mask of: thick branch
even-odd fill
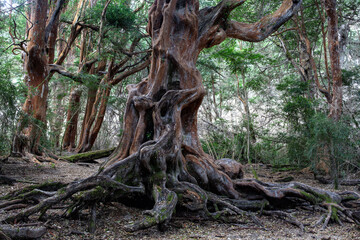
[[[283,24],[290,19],[293,15],[299,8],[301,4],[302,0],[284,0],[282,4],[278,10],[274,13],[270,15],[263,17],[259,22],[250,24],[233,21],[230,21],[225,30],[227,37],[234,38],[246,41],[254,42],[258,42],[263,40],[269,36],[273,33]]]
[[[303,0],[283,0],[283,2],[279,9],[273,14],[265,16],[258,22],[250,24],[228,20],[230,12],[245,2],[240,0],[237,1],[233,0],[224,0],[214,7],[202,9],[199,14],[199,24],[198,31],[199,35],[198,39],[199,43],[199,50],[205,48],[209,48],[222,42],[228,37],[253,42],[258,42],[263,40],[273,33],[283,24],[292,17],[294,13],[298,10]]]

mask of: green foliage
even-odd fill
[[[310,96],[309,86],[308,82],[300,81],[291,77],[290,77],[285,79],[277,85],[277,90],[282,91],[283,109],[286,118],[292,126],[295,131],[296,132],[304,130],[303,128],[306,124],[309,118],[311,118],[315,112],[314,109],[314,102]]]
[[[353,131],[350,125],[343,120],[336,122],[330,118],[323,114],[316,114],[310,119],[309,124],[309,135],[308,140],[306,144],[307,155],[309,160],[315,165],[320,159],[329,157],[334,159],[336,162],[336,166],[341,166],[345,166],[344,163],[350,163],[357,158],[356,149],[357,148],[356,143],[353,142],[351,138],[352,136],[351,132]],[[334,168],[335,166],[329,166],[330,168]],[[333,169],[338,171],[341,169]]]
[[[264,56],[258,53],[254,52],[254,48],[253,47],[240,49],[236,44],[238,42],[235,40],[230,40],[226,41],[227,47],[217,52],[214,56],[215,57],[223,59],[227,62],[228,66],[233,73],[237,73],[244,72],[250,70],[250,66],[256,63],[258,63],[257,64],[263,60],[266,60]]]
[[[351,86],[352,84],[357,83],[360,81],[360,66],[356,66],[350,69],[342,69],[342,75],[343,85],[347,86]]]
[[[13,132],[15,127],[15,121],[19,102],[23,100],[25,95],[26,90],[24,89],[24,85],[20,84],[17,85],[14,77],[18,77],[18,73],[17,64],[13,64],[17,61],[15,58],[6,56],[6,52],[4,51],[3,47],[0,47],[0,109],[0,155],[7,154],[10,150],[10,145],[12,137]],[[0,42],[2,40],[0,36]]]
[[[0,82],[0,155],[3,155],[8,152],[10,148],[11,136],[11,131],[14,126],[14,121],[16,113],[16,105],[15,101],[16,101],[15,97],[17,94],[17,89],[12,83],[9,78],[9,74],[6,69],[2,68],[2,64],[0,64],[0,78],[2,79]]]
[[[128,5],[126,4],[127,0],[115,0],[110,3],[107,9],[106,14],[106,20],[105,24],[109,27],[120,28],[126,30],[128,30],[132,28],[135,21],[135,15]],[[86,14],[89,23],[98,24],[99,20],[101,17],[102,12],[106,2],[106,0],[99,0],[94,7],[88,9]]]

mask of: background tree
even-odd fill
[[[48,88],[48,62],[53,61],[54,55],[54,48],[60,11],[64,2],[59,0],[57,4],[52,10],[48,23],[46,22],[48,11],[48,1],[35,1],[30,5],[29,14],[30,18],[28,30],[29,34],[28,38],[29,40],[26,51],[25,62],[27,73],[25,80],[28,87],[28,95],[22,109],[24,116],[20,119],[16,136],[15,134],[12,150],[14,154],[23,154],[27,152],[39,154],[43,151],[39,148],[40,138],[46,122],[46,115]]]

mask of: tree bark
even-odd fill
[[[27,152],[36,154],[40,154],[39,144],[40,142],[40,137],[45,129],[48,88],[48,78],[47,80],[48,70],[47,68],[48,60],[46,56],[45,31],[48,6],[47,0],[35,0],[31,6],[31,10],[30,19],[33,25],[29,32],[29,41],[27,49],[28,54],[26,57],[26,67],[27,73],[26,84],[28,88],[28,94],[22,109],[24,115],[20,121],[20,125],[18,129],[18,133],[14,139],[12,152],[23,155]]]
[[[67,114],[66,127],[63,140],[63,146],[62,144],[63,149],[67,149],[68,151],[72,151],[76,146],[76,142],[77,128],[80,106],[81,90],[75,87],[73,87],[70,94],[68,110]]]
[[[112,167],[131,161],[132,165],[127,171],[141,171],[141,180],[128,179],[129,183],[141,181],[147,188],[155,203],[152,211],[154,218],[163,218],[160,222],[164,223],[169,219],[177,201],[174,195],[184,194],[185,189],[189,189],[188,183],[199,186],[203,189],[235,199],[239,199],[241,195],[236,189],[231,179],[214,164],[214,159],[203,151],[197,132],[197,113],[205,93],[200,73],[196,68],[196,61],[201,50],[219,44],[228,37],[236,38],[249,41],[261,41],[279,28],[281,24],[288,20],[298,8],[302,1],[291,1],[285,0],[278,11],[271,15],[265,17],[255,24],[246,24],[227,20],[228,16],[232,10],[245,1],[222,1],[215,7],[199,10],[199,1],[187,0],[172,0],[168,1],[156,0],[150,9],[147,29],[152,39],[153,51],[149,76],[138,84],[128,86],[129,95],[125,111],[124,132],[121,142],[110,158],[104,165],[104,174],[111,172]],[[145,220],[135,224],[137,229],[153,225],[152,221]],[[203,199],[201,191],[196,191],[191,187],[192,199]],[[161,200],[170,196],[172,200],[164,204]],[[165,216],[159,213],[165,208],[169,211]],[[200,202],[194,201],[189,208],[194,208]],[[120,171],[117,175],[127,176],[126,172]],[[164,186],[172,186],[170,190]]]
[[[23,155],[27,152],[37,154],[41,154],[41,150],[39,147],[40,141],[40,137],[45,135],[43,133],[46,129],[46,117],[49,75],[48,64],[54,61],[55,46],[57,35],[57,31],[59,23],[59,16],[61,9],[66,2],[62,0],[58,1],[55,8],[51,9],[49,20],[47,24],[49,6],[47,1],[43,0],[34,0],[31,5],[29,14],[28,14],[32,27],[27,26],[28,32],[28,39],[29,41],[24,62],[26,67],[27,75],[25,78],[25,82],[28,88],[28,94],[22,109],[23,114],[20,118],[16,135],[14,137],[12,148],[13,154],[19,155]]]
[[[324,0],[325,10],[327,14],[328,18],[328,41],[330,57],[332,81],[332,101],[330,107],[330,111],[329,116],[335,121],[339,121],[341,117],[342,111],[342,82],[340,60],[339,38],[338,27],[338,17],[336,7],[337,5],[336,0]]]

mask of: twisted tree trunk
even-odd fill
[[[261,41],[275,31],[283,23],[288,20],[299,6],[301,1],[285,0],[279,9],[273,15],[265,17],[255,24],[246,24],[227,20],[228,16],[232,10],[244,3],[246,1],[224,0],[215,7],[199,10],[198,1],[182,0],[176,0],[168,1],[156,0],[150,10],[147,30],[152,38],[153,52],[149,76],[140,83],[128,87],[129,95],[125,115],[124,135],[118,148],[104,167],[107,167],[135,153],[139,152],[139,163],[143,171],[150,175],[160,172],[164,177],[165,183],[166,176],[171,175],[171,179],[182,180],[201,185],[203,187],[234,198],[238,197],[238,193],[234,189],[230,179],[216,168],[211,157],[202,150],[197,131],[197,113],[205,93],[200,73],[196,68],[196,61],[201,50],[219,44],[228,37],[236,38],[248,41]],[[164,184],[164,182],[157,182],[153,184]]]

